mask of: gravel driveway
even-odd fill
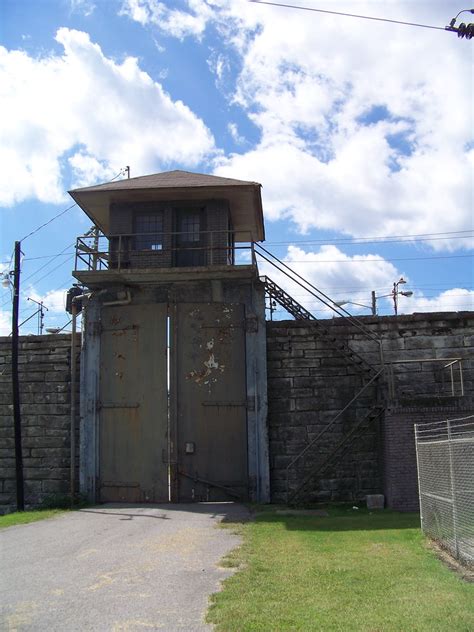
[[[151,505],[145,506],[103,505],[65,514],[49,520],[13,527],[0,531],[0,630],[71,631],[100,631],[129,632],[153,630],[178,630],[197,631],[212,629],[203,622],[209,595],[219,589],[219,584],[231,571],[219,567],[219,559],[239,544],[240,539],[229,530],[216,528],[218,521],[237,522],[248,518],[247,508],[233,503],[201,503],[186,505]]]

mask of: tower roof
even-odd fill
[[[177,170],[160,173],[136,177],[72,190],[68,192],[76,202],[105,234],[109,233],[110,219],[110,206],[112,202],[161,201],[175,201],[221,199],[227,200],[229,204],[233,228],[236,234],[236,241],[264,240],[263,211],[261,197],[261,184],[254,182]]]

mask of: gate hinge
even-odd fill
[[[258,319],[256,315],[250,315],[245,318],[245,329],[246,333],[256,333],[258,330]]]

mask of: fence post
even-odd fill
[[[422,531],[424,532],[423,521],[423,513],[422,492],[421,488],[420,465],[418,444],[418,424],[414,424],[415,442],[416,455],[417,467],[418,489],[419,496],[420,516],[420,523]]]
[[[447,425],[447,429],[449,453],[450,476],[451,482],[452,513],[453,525],[453,530],[455,549],[455,555],[458,560],[459,558],[458,528],[457,511],[456,496],[455,491],[456,493],[454,474],[453,457],[452,450],[452,446],[451,423],[449,419],[446,421]]]

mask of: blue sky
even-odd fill
[[[133,177],[176,168],[262,182],[268,248],[337,301],[348,300],[369,305],[371,289],[384,296],[402,275],[414,297],[400,299],[400,312],[473,310],[473,233],[472,43],[445,32],[272,7],[236,0],[186,0],[162,3],[157,0],[3,0],[0,6],[0,81],[2,125],[0,131],[0,270],[9,271],[13,244],[71,204],[67,189],[109,180],[129,164]],[[49,327],[65,324],[64,291],[70,286],[74,238],[88,230],[90,221],[76,207],[23,242],[21,319],[27,318],[36,308],[27,298],[42,300],[49,309],[44,323]],[[343,2],[306,0],[308,6],[443,26],[463,7],[453,2]],[[0,299],[0,333],[8,333],[11,305],[9,289],[3,289]],[[286,287],[318,315],[327,316],[295,287]],[[379,313],[392,313],[390,299],[379,299]],[[22,333],[37,332],[34,319],[22,328]],[[269,270],[262,269],[283,285],[286,280]],[[353,305],[354,313],[367,313],[367,309]]]

